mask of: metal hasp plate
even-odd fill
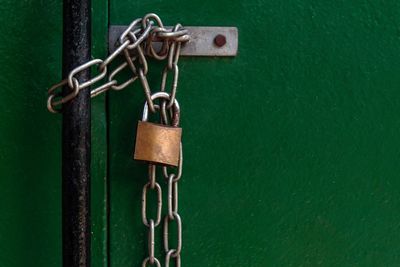
[[[189,26],[184,28],[188,30],[191,37],[190,41],[182,45],[181,56],[236,56],[238,49],[238,29],[235,27],[205,27]],[[110,26],[109,33],[109,52],[112,53],[118,46],[118,38],[127,27],[128,26]],[[155,48],[161,47],[161,43],[154,42]],[[170,29],[171,27],[165,27]]]

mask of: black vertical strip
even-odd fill
[[[90,267],[90,148],[91,122],[90,93],[89,89],[83,89],[76,98],[63,106],[62,139],[62,228],[63,267]],[[63,5],[63,77],[67,77],[68,73],[77,66],[90,60],[91,52],[91,5],[90,0],[64,0]],[[90,78],[90,70],[85,70],[74,76],[81,82]],[[64,88],[64,95],[71,91],[68,88]]]

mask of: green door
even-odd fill
[[[394,0],[380,1],[323,1],[307,0],[269,1],[195,0],[189,1],[163,0],[155,1],[93,0],[93,58],[105,58],[107,51],[107,25],[126,25],[136,18],[155,11],[168,26],[178,22],[188,26],[236,26],[239,30],[239,54],[234,58],[181,58],[180,63],[180,81],[178,97],[182,112],[181,123],[183,130],[184,164],[179,196],[183,230],[182,264],[187,267],[222,266],[260,267],[277,266],[400,266],[400,117],[400,2]],[[18,1],[5,0],[1,2],[0,57],[2,89],[0,93],[0,213],[0,267],[61,266],[61,195],[60,117],[47,112],[45,105],[47,88],[61,78],[62,0]],[[92,266],[116,267],[139,266],[147,255],[147,230],[141,222],[141,194],[148,177],[146,165],[134,162],[132,156],[137,121],[141,116],[144,100],[142,89],[138,82],[129,88],[93,99],[92,226]],[[159,89],[162,63],[151,61],[148,79],[153,92]],[[156,232],[156,256],[164,263],[161,225]],[[166,203],[166,185],[159,176]]]
[[[150,12],[159,14],[167,26],[179,21],[186,26],[235,26],[239,28],[239,55],[235,58],[181,58],[180,63],[180,80],[178,96],[181,105],[184,155],[183,175],[180,184],[180,213],[183,225],[182,265],[191,267],[242,266],[257,267],[280,266],[400,266],[400,163],[400,68],[400,3],[396,1],[317,1],[311,0],[265,1],[200,0],[184,1],[142,1],[110,0],[110,25],[128,25],[132,19]],[[147,253],[147,230],[141,222],[141,191],[148,178],[146,165],[133,162],[131,158],[137,120],[140,118],[144,99],[140,85],[136,84],[131,89],[109,95],[110,259],[111,266],[139,266]],[[152,62],[149,80],[151,88],[156,91],[160,85],[160,63]],[[156,255],[163,262],[161,225],[156,232]],[[160,177],[162,185],[165,200],[167,187]]]

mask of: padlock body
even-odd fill
[[[182,133],[182,128],[163,125],[142,121],[139,120],[137,129],[134,159],[163,165],[178,166],[179,162],[181,137]]]

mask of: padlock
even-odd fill
[[[179,115],[180,109],[177,100],[175,99],[172,107],[173,109],[173,113],[172,120],[173,118],[172,126],[165,125],[148,122],[148,103],[146,102],[144,106],[142,121],[138,122],[135,147],[134,158],[136,160],[144,161],[162,165],[178,166],[179,162],[181,137],[182,133],[182,129],[178,127],[179,123]],[[152,95],[150,99],[154,100],[160,98],[167,100],[170,100],[170,94],[163,92],[159,92]]]

